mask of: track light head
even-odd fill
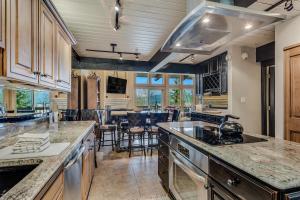
[[[284,8],[286,11],[290,11],[293,10],[294,6],[293,4],[293,0],[286,0]]]

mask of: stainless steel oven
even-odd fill
[[[207,183],[208,175],[207,177],[208,169],[208,156],[201,152],[196,149],[190,145],[180,140],[174,136],[172,136],[170,142],[169,165],[169,188],[172,195],[178,200],[208,200],[208,191]]]

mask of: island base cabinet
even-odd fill
[[[62,171],[59,176],[56,179],[42,198],[42,200],[63,200],[64,184],[64,176]]]
[[[94,173],[95,164],[94,146],[94,139],[95,141],[94,133],[91,133],[84,142],[85,149],[86,149],[83,155],[82,177],[82,183],[81,187],[82,193],[82,199],[85,200],[88,198],[89,191],[92,181]]]

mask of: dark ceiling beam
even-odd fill
[[[78,58],[73,51],[72,59],[72,63],[73,69],[98,70],[102,70],[125,71],[133,71],[148,72],[153,68],[154,64],[150,62],[144,61],[134,61],[126,60],[112,59],[100,58],[80,57]],[[197,65],[187,64],[169,63],[165,66],[158,72],[163,73],[180,73],[193,74],[197,74],[201,68]]]
[[[73,69],[77,69],[98,70],[108,70],[129,71],[140,71],[149,72],[152,67],[149,62],[141,61],[136,61],[122,60],[114,59],[96,58],[84,57],[80,57],[80,61],[75,60],[74,55],[73,58],[72,63]]]
[[[152,57],[149,61],[149,62],[153,63],[154,66],[161,62],[162,61],[172,53],[168,52],[164,52],[160,51],[160,48]]]
[[[201,69],[203,68],[197,64],[191,64],[173,63],[169,63],[166,65],[157,72],[164,73],[175,73],[192,74],[197,74],[201,73]]]

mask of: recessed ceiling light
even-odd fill
[[[205,17],[202,21],[202,23],[206,23],[205,24],[210,22],[210,19],[207,17]]]
[[[180,43],[176,43],[176,47],[180,47],[182,45]]]
[[[251,24],[246,24],[244,28],[247,30],[252,28],[254,26]]]

